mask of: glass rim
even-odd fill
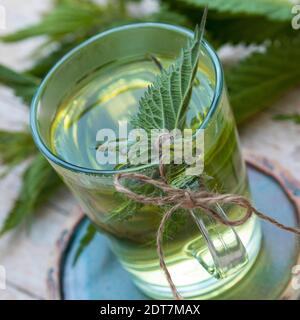
[[[41,97],[47,85],[49,80],[58,69],[64,63],[84,47],[96,41],[113,33],[129,29],[151,27],[175,31],[191,38],[193,37],[193,31],[183,27],[162,23],[147,22],[145,23],[137,23],[116,27],[100,33],[86,40],[71,50],[58,61],[50,70],[40,84],[32,100],[30,111],[30,126],[33,138],[34,141],[41,153],[49,160],[55,164],[66,169],[80,173],[99,175],[108,174],[114,174],[138,171],[140,171],[157,165],[155,164],[149,164],[141,165],[136,167],[116,170],[105,170],[95,169],[78,166],[62,159],[51,151],[44,142],[40,134],[38,127],[38,121],[37,112]],[[201,124],[198,130],[206,128],[209,122],[216,110],[224,87],[224,73],[219,59],[215,51],[205,39],[203,39],[202,43],[212,62],[215,74],[215,81],[216,83],[213,98],[207,114],[204,120]]]

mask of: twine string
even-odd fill
[[[159,167],[160,179],[154,179],[141,173],[120,173],[114,176],[114,185],[116,190],[125,195],[130,199],[139,203],[150,205],[171,207],[164,213],[157,232],[156,243],[160,266],[165,275],[173,295],[177,301],[183,298],[178,292],[166,264],[164,254],[162,243],[162,239],[166,223],[179,208],[184,209],[195,221],[195,217],[192,210],[196,209],[200,209],[206,214],[212,217],[220,223],[224,225],[234,227],[242,225],[248,221],[254,214],[261,219],[266,221],[274,225],[280,229],[287,231],[300,236],[300,229],[287,226],[281,223],[275,219],[257,210],[245,196],[233,194],[221,194],[213,192],[201,190],[197,191],[178,189],[168,184],[165,175],[164,165],[160,156]],[[163,191],[163,195],[150,197],[136,193],[124,186],[121,182],[122,179],[133,180],[137,181],[143,184],[149,184]],[[213,208],[216,203],[223,205],[235,205],[241,208],[245,209],[245,213],[241,218],[234,220],[230,220],[219,215],[217,211]]]

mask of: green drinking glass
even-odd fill
[[[99,129],[108,128],[117,132],[120,122],[130,119],[138,110],[138,101],[160,71],[154,57],[166,68],[178,57],[180,51],[193,36],[192,32],[180,27],[156,23],[144,23],[118,27],[95,36],[73,50],[54,66],[40,86],[31,108],[31,126],[34,139],[38,147],[73,193],[84,211],[98,230],[109,237],[112,250],[138,287],[149,296],[158,299],[172,299],[171,290],[160,267],[155,242],[157,230],[165,208],[152,205],[143,205],[130,201],[116,191],[113,183],[115,174],[122,172],[139,172],[147,175],[157,171],[157,165],[149,164],[123,169],[110,165],[100,165],[96,160],[96,136]],[[193,210],[198,223],[182,212],[174,216],[167,226],[167,234],[163,241],[165,261],[176,286],[181,295],[186,298],[205,299],[214,297],[227,290],[245,276],[257,257],[260,248],[261,232],[257,219],[253,217],[241,226],[233,228],[219,224],[199,210]],[[228,101],[222,68],[215,52],[207,42],[203,41],[197,77],[186,117],[186,126],[192,126],[204,130],[205,146],[204,168],[207,179],[206,188],[223,193],[231,193],[250,196],[245,165],[240,153],[239,141],[233,116]],[[244,214],[240,208],[216,204],[214,209],[223,217],[235,219]],[[135,181],[131,186],[136,187],[139,183]]]

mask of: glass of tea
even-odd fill
[[[160,268],[155,239],[159,225],[166,208],[152,204],[143,204],[130,200],[115,190],[114,178],[117,173],[134,172],[152,176],[158,175],[158,165],[152,163],[127,167],[98,163],[97,158],[97,132],[104,127],[117,133],[121,123],[130,119],[138,112],[140,99],[147,88],[161,71],[160,67],[167,68],[177,58],[189,39],[193,39],[193,33],[183,28],[157,23],[144,23],[118,27],[95,36],[73,50],[54,66],[40,86],[31,108],[31,126],[34,139],[38,147],[73,193],[84,211],[99,231],[109,236],[111,248],[125,269],[130,273],[135,284],[150,297],[158,299],[172,299],[172,293],[164,274]],[[260,250],[261,231],[257,219],[253,217],[241,226],[234,228],[220,224],[200,210],[194,210],[198,224],[180,209],[167,224],[163,240],[165,262],[179,293],[186,298],[205,299],[217,296],[235,284],[250,270]],[[245,165],[240,152],[239,141],[233,116],[228,101],[222,68],[215,52],[207,42],[203,40],[199,65],[187,113],[185,126],[204,129],[205,151],[204,159],[205,189],[222,193],[230,193],[250,196]],[[214,208],[220,215],[235,220],[243,214],[241,209],[233,205],[221,206],[217,202]],[[126,182],[133,189],[139,187],[139,181]]]

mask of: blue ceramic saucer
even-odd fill
[[[67,236],[59,254],[58,264],[50,269],[48,275],[48,285],[51,298],[79,300],[97,300],[148,299],[133,284],[128,273],[123,269],[109,248],[107,240],[103,235],[99,234],[94,238],[92,242],[85,250],[75,266],[73,264],[74,256],[79,245],[80,240],[85,232],[89,221],[83,217],[72,230],[64,231]],[[218,298],[223,299],[276,299],[283,298],[294,299],[300,296],[300,292],[292,289],[292,267],[299,263],[299,239],[295,236],[278,229],[270,224],[262,222],[263,234],[263,245],[259,256],[255,264],[246,276],[236,285]],[[290,226],[299,226],[300,184],[274,163],[262,158],[252,161],[248,161],[248,170],[251,189],[255,204],[258,209]]]

